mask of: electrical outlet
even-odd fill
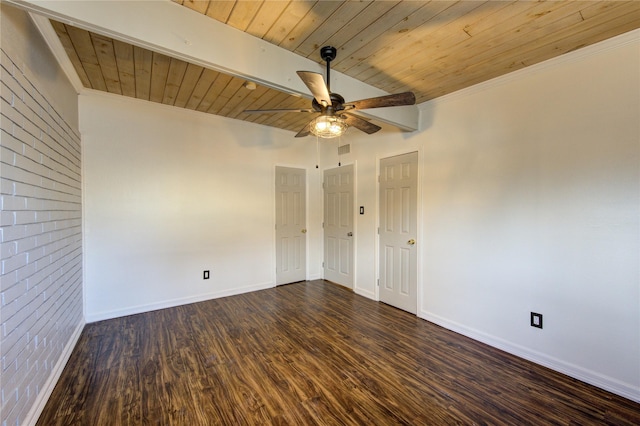
[[[203,275],[203,279],[206,280],[210,278],[210,271],[208,270],[204,270]]]
[[[542,329],[543,327],[543,315],[539,313],[537,313],[531,312],[530,319],[530,326]]]

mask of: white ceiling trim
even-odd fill
[[[265,86],[310,99],[309,91],[296,74],[297,70],[324,72],[324,66],[205,16],[168,0],[136,1],[91,1],[3,0],[9,3],[36,14],[171,56],[198,65],[259,83]],[[360,112],[364,115],[398,127],[409,132],[419,129],[419,115],[417,106],[374,109]],[[331,87],[348,101],[386,95],[387,93],[336,71],[332,71]]]
[[[33,13],[29,13],[30,17],[40,32],[63,71],[78,94],[85,90],[85,89],[70,59],[69,59],[61,42],[52,26],[50,21],[46,17]]]

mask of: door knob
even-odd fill
[[[350,237],[353,236],[353,232],[348,232],[347,235],[348,236]]]
[[[301,233],[307,233],[307,229],[303,229],[302,228]]]
[[[415,239],[411,239],[409,240],[408,240],[407,244],[409,245],[413,245],[412,246],[416,244],[416,243]]]

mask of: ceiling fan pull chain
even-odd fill
[[[317,159],[316,164],[316,169],[319,169],[319,138],[316,134],[316,155]]]

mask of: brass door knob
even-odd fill
[[[411,239],[409,240],[408,240],[407,244],[409,245],[413,245],[412,246],[416,244],[416,243],[415,239]]]
[[[307,233],[307,229],[303,229],[302,228],[301,233]]]

